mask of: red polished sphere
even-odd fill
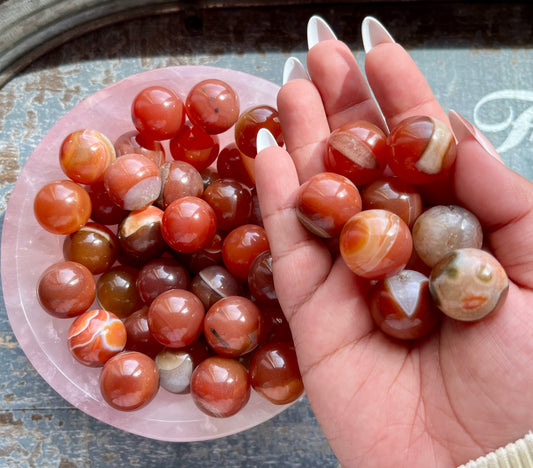
[[[230,178],[219,178],[210,184],[206,189],[203,195],[203,199],[213,208],[217,219],[217,228],[224,231],[231,230],[248,222],[252,213],[253,203],[251,189],[243,183]]]
[[[325,172],[314,176],[302,184],[298,192],[296,211],[299,221],[311,232],[319,237],[328,238],[335,237],[339,235],[344,225],[350,218],[361,210],[362,203],[358,189],[349,179],[341,175],[329,172]]]
[[[138,210],[147,207],[157,199],[161,190],[161,177],[158,166],[146,157],[136,154],[129,154],[116,159],[105,172],[104,181],[110,199],[120,207],[126,210]]]
[[[191,394],[194,402],[200,410],[210,416],[222,418],[232,416],[242,409],[249,400],[251,389],[247,371],[243,364],[234,359],[215,356],[206,359],[197,366],[193,373],[191,381]]]
[[[429,290],[429,279],[421,273],[411,270],[404,270],[399,273],[376,283],[372,291],[370,301],[370,311],[375,322],[382,331],[388,335],[398,339],[409,340],[420,338],[430,332],[439,321],[441,314],[432,299]]]
[[[103,365],[106,361],[123,350],[125,346],[127,338],[127,334],[126,329],[122,321],[114,314],[105,310],[99,309],[87,311],[77,317],[68,330],[67,340],[69,349],[73,356],[81,363],[87,366],[96,367]]]
[[[209,134],[216,134],[223,133],[234,125],[238,118],[240,109],[238,96],[231,86],[227,83],[221,80],[215,79],[207,79],[198,83],[190,90],[185,103],[187,115],[193,124],[202,128]]]
[[[201,335],[205,314],[205,310],[201,301],[192,293],[188,291],[179,289],[172,289],[161,294],[151,303],[148,313],[148,322],[150,330],[155,339],[167,347],[178,348],[189,345]]]
[[[85,188],[90,197],[92,210],[91,211],[91,219],[96,222],[105,225],[112,225],[119,224],[123,218],[127,215],[128,211],[121,208],[114,202],[110,198],[104,183],[102,182],[86,186]]]
[[[349,268],[358,275],[370,279],[382,279],[395,274],[402,270],[410,259],[412,250],[412,239],[410,231],[407,225],[398,215],[384,210],[375,209],[363,211],[353,216],[346,224],[341,232],[339,246],[342,257]]]
[[[290,403],[294,401],[302,395],[304,389],[295,351],[294,346],[290,343],[279,342],[266,344],[256,351],[251,361],[249,371],[251,385],[254,390],[274,404],[281,405]]]
[[[86,190],[75,182],[68,180],[59,180],[48,183],[41,188],[35,196],[33,208],[35,217],[40,225],[46,230],[54,234],[70,234],[76,231],[87,222],[91,214],[92,205],[91,200]]]
[[[184,124],[186,115],[183,102],[179,96],[173,91],[165,87],[159,86],[151,86],[144,89],[134,98],[131,109],[132,120],[137,130],[146,138],[150,140],[164,140],[172,138],[180,131]]]
[[[132,351],[122,353],[111,358],[104,366],[101,373],[99,382],[101,394],[106,402],[115,409],[123,411],[130,411],[138,409],[145,406],[152,401],[156,395],[159,388],[159,372],[154,360],[142,353]]]
[[[222,256],[223,262],[227,269],[236,276],[241,279],[246,280],[248,277],[249,270],[252,263],[259,254],[270,249],[269,244],[265,229],[259,226],[250,224],[246,224],[238,227],[231,231],[224,239],[222,247]]]
[[[454,137],[449,128],[443,123],[434,118],[427,116],[416,116],[405,119],[392,129],[387,139],[390,149],[387,162],[394,174],[410,183],[419,184],[426,184],[440,180],[451,167],[456,157],[456,145]]]
[[[197,197],[192,197],[188,196],[175,200],[165,209],[162,221],[161,231],[164,239],[171,248],[176,251],[182,253],[193,253],[203,248],[212,240],[216,233],[216,216],[213,210],[208,203]]]
[[[199,171],[206,169],[214,162],[218,155],[220,148],[218,136],[206,133],[202,128],[193,125],[187,122],[176,136],[170,140],[169,146],[172,157],[176,160],[184,161],[190,164]]]
[[[396,177],[383,177],[376,180],[365,187],[361,193],[362,203],[364,210],[373,209],[384,209],[392,212],[401,217],[406,224],[411,228],[416,220],[423,210],[423,203],[421,195],[413,185]]]
[[[69,261],[64,261],[52,265],[45,270],[41,276],[38,283],[37,291],[39,302],[46,311],[54,317],[63,318],[75,317],[87,311],[95,299],[96,293],[96,286],[94,278],[91,272],[85,266],[75,262]]]
[[[202,302],[207,310],[218,301],[224,297],[233,296],[238,296],[243,295],[244,290],[242,281],[229,272],[227,269],[220,265],[212,265],[201,270],[193,279],[190,285],[190,289]]]
[[[106,272],[111,268],[117,257],[119,246],[118,241],[115,234],[107,227],[98,223],[88,222],[77,231],[65,237],[63,245],[63,252],[65,259],[79,263],[87,267],[93,275],[97,275]]]
[[[137,291],[136,282],[138,275],[138,269],[131,266],[118,265],[112,268],[100,276],[97,281],[97,296],[98,302],[102,308],[114,313],[121,318],[125,318],[135,311],[141,308],[143,304]]]
[[[277,304],[277,296],[274,283],[273,272],[273,266],[272,255],[269,249],[259,254],[252,263],[249,270],[247,283],[251,294],[254,299],[261,304],[272,305]]]
[[[61,167],[63,171],[69,178],[78,183],[83,184],[91,184],[103,181],[105,171],[110,164],[116,159],[116,155],[114,147],[107,137],[102,133],[93,129],[84,129],[72,132],[63,140],[60,150],[59,158]]]
[[[158,296],[164,292],[173,289],[188,289],[190,282],[190,275],[186,268],[178,261],[172,258],[161,257],[163,258],[154,259],[147,263],[140,269],[136,282],[136,287],[141,298],[145,303],[149,304]]]
[[[204,190],[204,184],[201,173],[190,164],[184,161],[171,161],[163,164],[160,168],[162,179],[162,186],[160,195],[156,203],[160,208],[164,209],[174,200],[187,196],[201,197]]]
[[[154,359],[158,353],[164,348],[164,345],[157,341],[151,334],[148,324],[148,307],[144,307],[130,315],[123,321],[127,332],[127,341],[124,350],[141,352]]]
[[[233,178],[245,184],[250,187],[254,187],[255,183],[250,174],[248,167],[245,163],[245,157],[237,147],[235,143],[231,143],[224,147],[220,152],[216,161],[217,170],[220,177],[225,178]]]
[[[258,345],[263,332],[264,322],[260,309],[250,300],[241,296],[230,296],[217,301],[207,312],[204,323],[204,335],[210,347],[219,355],[227,357],[236,357],[241,356],[255,349]]]
[[[389,150],[385,134],[376,126],[366,121],[353,121],[340,126],[332,132],[328,139],[324,162],[327,170],[346,176],[356,185],[367,184],[380,176],[385,168]]]
[[[139,154],[148,158],[158,166],[161,166],[165,160],[165,150],[161,142],[148,139],[136,131],[131,131],[123,134],[115,141],[114,145],[117,157],[118,157],[128,154]]]
[[[249,109],[241,114],[235,126],[235,142],[240,151],[245,155],[254,159],[257,154],[256,140],[259,129],[264,128],[268,129],[272,134],[280,146],[283,145],[283,136],[278,111],[271,106],[261,105]]]

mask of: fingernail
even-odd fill
[[[261,151],[266,148],[274,146],[279,146],[276,140],[272,134],[269,130],[265,128],[260,128],[257,134],[256,141],[257,154]]]
[[[337,37],[331,28],[324,19],[316,15],[314,15],[309,19],[307,27],[307,33],[308,49],[310,49],[319,42],[332,39],[336,41]]]
[[[310,79],[302,63],[297,58],[293,57],[289,57],[286,61],[284,65],[283,74],[283,84],[285,84],[289,81],[296,79]]]
[[[502,162],[501,157],[493,146],[482,133],[477,130],[474,126],[458,113],[454,110],[450,110],[448,115],[453,132],[457,140],[461,141],[466,138],[473,137],[483,148],[488,154]]]
[[[364,18],[362,25],[362,39],[365,52],[366,54],[374,47],[379,44],[386,43],[393,43],[395,42],[393,38],[383,25],[374,17],[369,16]]]

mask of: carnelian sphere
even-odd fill
[[[216,233],[216,216],[214,211],[208,203],[197,197],[186,196],[175,200],[165,209],[162,220],[161,232],[168,245],[174,250],[181,253],[193,253],[203,248],[212,240]]]
[[[329,238],[338,236],[347,220],[360,211],[362,204],[358,189],[349,179],[341,175],[329,172],[323,172],[315,175],[300,186],[298,193],[296,211],[299,221],[311,232],[320,237]]]
[[[474,321],[479,320],[499,309],[507,296],[509,285],[508,277],[503,267],[494,256],[484,250],[472,248],[455,249],[432,268],[429,285],[432,296],[440,310],[448,316],[454,319],[464,321]]]
[[[116,158],[114,146],[104,134],[94,129],[85,129],[72,132],[64,139],[60,148],[59,158],[61,167],[63,171],[69,178],[78,183],[83,184],[91,184],[103,181],[105,170]]]
[[[92,274],[97,275],[103,273],[111,268],[117,257],[119,246],[115,233],[105,226],[98,223],[88,222],[77,231],[65,237],[63,245],[63,252],[65,259],[80,263],[88,268]]]
[[[259,340],[263,332],[264,323],[260,309],[251,300],[241,296],[228,296],[214,303],[207,312],[204,323],[204,335],[210,347],[219,355],[227,357],[236,357],[241,356],[255,349],[259,344]]]
[[[232,358],[226,358],[218,356],[213,356],[207,358],[198,365],[193,372],[191,380],[191,394],[194,402],[200,410],[210,416],[222,418],[232,416],[242,409],[249,400],[251,389],[247,370],[244,365]]]
[[[154,360],[142,353],[133,351],[129,351],[117,355],[108,360],[102,370],[99,381],[100,389],[102,395],[105,401],[112,407],[118,410],[125,411],[130,411],[138,409],[147,405],[156,395],[159,388],[159,372]]]
[[[247,280],[251,264],[260,253],[270,249],[269,244],[265,229],[263,227],[251,224],[246,224],[237,227],[227,234],[222,245],[222,259],[225,266],[229,271],[242,280]]]
[[[415,184],[425,184],[438,181],[449,170],[456,158],[456,145],[454,137],[449,128],[442,122],[432,117],[426,116],[413,116],[405,119],[393,128],[387,139],[390,149],[387,162],[394,174],[402,179]]]
[[[132,102],[131,113],[132,120],[137,130],[146,138],[150,140],[166,140],[172,138],[180,131],[184,124],[186,116],[184,104],[180,97],[171,89],[161,86],[150,86],[140,91]]]
[[[324,162],[327,170],[346,176],[356,185],[361,185],[369,183],[381,175],[386,165],[389,149],[387,142],[387,138],[381,129],[367,121],[354,121],[343,124],[332,132],[328,139]]]
[[[190,164],[184,161],[174,161],[166,162],[160,166],[160,170],[162,179],[162,186],[160,194],[156,201],[156,205],[164,209],[173,201],[179,198],[187,196],[192,196],[201,197],[204,190],[204,182],[202,176],[198,170]]]
[[[201,335],[205,314],[205,310],[203,304],[194,294],[189,291],[180,289],[173,289],[160,294],[151,304],[148,311],[148,324],[151,332],[155,339],[164,345],[173,348],[178,348],[189,345]]]
[[[148,139],[136,131],[131,131],[125,133],[118,137],[114,144],[116,155],[118,157],[128,154],[139,154],[144,156],[153,161],[157,166],[161,166],[165,160],[165,150],[161,142]]]
[[[136,282],[139,272],[137,268],[130,266],[122,265],[118,265],[113,267],[98,278],[97,283],[97,298],[98,302],[102,308],[114,313],[121,318],[125,318],[142,306],[142,302],[136,287]]]
[[[57,180],[45,184],[38,192],[35,197],[33,206],[35,218],[42,227],[49,232],[61,235],[70,234],[76,231],[87,222],[91,214],[92,204],[89,195],[85,189],[76,183],[70,180]]]
[[[172,157],[176,160],[184,161],[190,164],[200,172],[211,165],[217,157],[220,149],[219,139],[217,135],[211,135],[207,133],[201,128],[187,122],[176,136],[170,140],[169,146]]]
[[[285,342],[277,342],[264,345],[256,351],[251,361],[249,371],[252,388],[265,398],[274,404],[281,405],[290,403],[294,401],[302,395],[304,389],[295,351],[293,344]]]
[[[245,155],[251,158],[255,158],[257,154],[257,149],[256,142],[259,129],[264,128],[268,129],[272,134],[276,140],[279,146],[283,146],[283,138],[281,125],[279,117],[278,111],[272,107],[267,105],[261,105],[250,108],[241,114],[235,125],[235,142],[240,151]]]
[[[219,79],[207,79],[196,84],[189,92],[187,96],[185,106],[188,117],[193,124],[203,128],[208,134],[217,134],[222,133],[232,127],[238,119],[240,110],[239,101],[237,94],[229,84]]]
[[[125,346],[125,350],[142,352],[150,357],[155,358],[158,353],[164,348],[164,345],[157,341],[151,334],[148,324],[148,307],[142,307],[142,308],[134,312],[125,319],[124,318],[124,323],[127,333],[127,341]]]
[[[103,225],[112,225],[119,224],[121,220],[125,217],[128,211],[121,208],[115,203],[110,198],[104,183],[102,182],[86,186],[85,188],[91,200],[91,207],[92,205],[91,216],[92,220]]]
[[[412,239],[410,231],[406,223],[397,215],[386,210],[374,209],[360,212],[349,219],[341,232],[339,246],[342,257],[347,265],[353,272],[362,277],[375,280],[384,278],[395,274],[402,270],[409,261],[412,251]]]
[[[432,299],[429,289],[429,281],[428,277],[419,272],[412,270],[403,270],[397,274],[376,283],[372,290],[369,303],[371,314],[375,322],[382,331],[388,335],[398,339],[409,340],[420,338],[430,332],[439,321],[441,314]]]
[[[127,338],[127,334],[126,329],[122,321],[114,314],[102,309],[89,310],[77,317],[68,330],[67,340],[69,349],[73,356],[81,363],[90,367],[97,367],[102,365],[109,359],[123,350],[125,346]]]
[[[81,264],[71,261],[63,261],[52,265],[43,272],[39,280],[38,285],[37,292],[40,303],[47,313],[55,317],[62,318],[66,318],[75,317],[85,312],[90,307],[94,300],[96,295],[96,285],[94,277],[88,268]]]
[[[245,162],[246,158],[251,159],[243,155],[234,142],[232,142],[222,149],[219,154],[216,161],[216,165],[219,176],[223,178],[226,177],[236,179],[250,187],[254,187],[255,183],[250,173],[249,168]]]
[[[390,176],[385,176],[377,179],[365,187],[361,192],[362,206],[363,210],[374,209],[384,209],[392,212],[400,216],[411,229],[416,220],[423,210],[423,201],[421,195],[415,186],[396,177]]]
[[[104,180],[105,186],[111,200],[121,208],[128,210],[138,210],[147,207],[157,199],[161,190],[161,177],[159,169],[157,165],[146,157],[136,154],[129,154],[118,158],[109,166],[105,173]]]
[[[253,202],[251,189],[243,183],[230,178],[219,178],[210,184],[204,191],[203,198],[214,210],[217,220],[217,228],[224,231],[228,231],[248,222],[252,214]]]

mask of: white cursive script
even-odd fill
[[[509,132],[506,138],[497,149],[498,153],[503,153],[517,147],[525,138],[532,140],[531,130],[533,127],[533,105],[517,113],[513,104],[516,106],[516,101],[527,102],[533,103],[533,91],[521,90],[505,89],[488,94],[482,98],[476,105],[474,109],[474,123],[476,127],[484,133],[508,131]],[[486,122],[480,117],[482,106],[497,101],[501,101],[498,103],[503,109],[503,119],[498,122]]]

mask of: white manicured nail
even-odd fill
[[[379,44],[386,43],[393,43],[395,42],[393,38],[383,25],[374,17],[368,16],[362,21],[362,39],[365,52],[367,53],[374,47]]]
[[[477,130],[474,126],[458,113],[454,110],[450,110],[448,115],[453,132],[456,138],[459,142],[466,138],[473,137],[479,144],[489,155],[502,162],[503,162],[501,157],[496,150],[483,134]]]
[[[279,146],[276,140],[272,134],[269,130],[265,128],[260,128],[257,134],[256,141],[257,154],[261,151],[266,148],[274,146]]]
[[[326,21],[320,17],[315,15],[310,18],[307,27],[307,31],[308,49],[311,49],[313,46],[322,41],[334,39],[337,39],[336,35]]]
[[[302,63],[297,58],[293,57],[289,57],[286,61],[284,65],[283,74],[283,84],[295,79],[310,79]]]

